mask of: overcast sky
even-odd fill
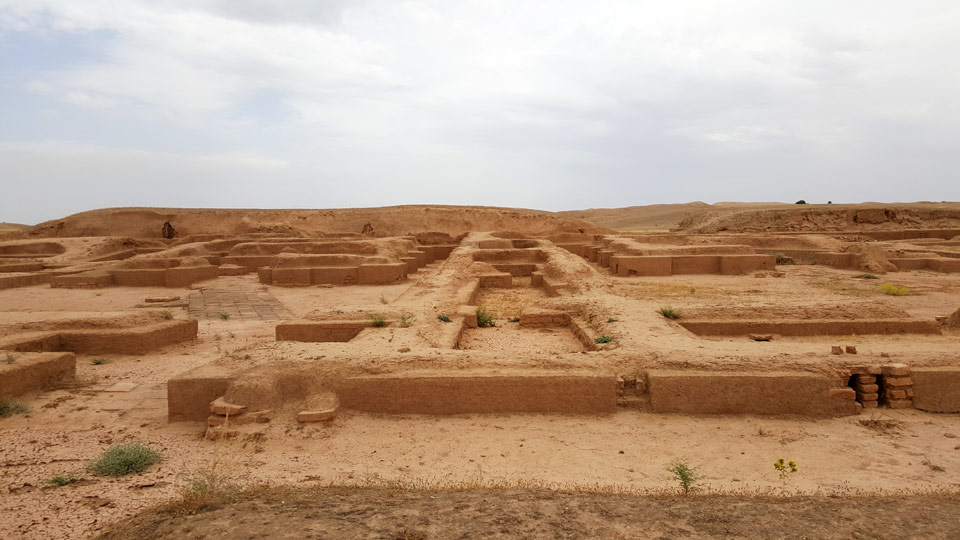
[[[960,2],[953,1],[578,1],[180,0],[0,0],[0,221],[34,223],[93,208],[127,206],[322,208],[426,203],[491,205],[558,210],[703,200],[842,202],[960,200]]]

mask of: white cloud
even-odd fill
[[[960,77],[951,55],[960,45],[960,3],[929,2],[924,10],[899,2],[653,1],[342,1],[133,0],[119,4],[112,0],[0,0],[0,40],[26,35],[70,41],[98,35],[97,53],[33,70],[11,90],[49,99],[63,118],[91,118],[68,108],[87,109],[120,130],[98,132],[91,125],[52,127],[48,138],[69,140],[77,131],[119,162],[128,162],[131,147],[159,156],[195,141],[206,155],[256,156],[285,166],[274,169],[274,180],[293,193],[308,189],[316,172],[384,185],[367,204],[422,200],[468,202],[467,193],[492,204],[563,208],[657,202],[707,198],[698,192],[713,174],[738,180],[720,199],[747,198],[761,186],[773,196],[790,201],[801,174],[834,175],[829,190],[846,183],[853,194],[882,177],[909,172],[911,163],[890,151],[920,139],[935,148],[960,138]],[[924,198],[958,198],[960,190],[941,181],[960,159],[938,153],[939,165],[913,184],[926,190]],[[445,188],[457,176],[481,180],[489,191]],[[770,189],[770,176],[791,170],[780,193]],[[222,166],[260,171],[262,166],[230,158]],[[209,170],[200,162],[176,158],[195,175]],[[329,200],[364,202],[345,190]],[[404,188],[389,188],[391,178],[403,178]],[[137,132],[137,142],[123,139],[122,132]],[[655,189],[636,179],[660,182]],[[123,174],[107,166],[103,175]]]

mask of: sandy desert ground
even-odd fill
[[[546,537],[669,538],[955,538],[960,531],[960,203],[753,206],[732,204],[561,213],[477,207],[402,207],[343,210],[234,210],[108,209],[78,214],[0,236],[0,399],[29,409],[0,419],[0,538],[156,537],[237,538],[267,536],[366,538]],[[163,460],[139,474],[109,478],[88,472],[86,465],[113,444],[141,441],[162,453]],[[668,467],[682,462],[694,468],[697,479],[686,496]],[[780,457],[797,462],[798,472],[780,475],[772,464]],[[217,488],[198,493],[197,479],[214,479]],[[50,483],[56,476],[77,480],[59,487]]]

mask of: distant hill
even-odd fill
[[[698,201],[689,203],[669,204],[660,204],[608,209],[593,209],[556,212],[558,216],[587,221],[600,226],[621,231],[667,231],[678,227],[682,222],[703,214],[734,212],[745,210],[776,208],[792,205],[784,203],[762,203],[721,202],[713,205]]]
[[[0,234],[22,230],[30,227],[29,225],[25,225],[21,224],[13,223],[0,222]]]

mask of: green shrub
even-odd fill
[[[412,313],[406,312],[402,312],[398,318],[398,322],[401,327],[406,328],[411,326],[414,317]]]
[[[89,463],[87,467],[91,473],[101,476],[123,476],[128,474],[141,472],[162,459],[162,455],[158,452],[147,446],[140,443],[126,443],[112,446],[102,453],[98,459]]]
[[[608,343],[614,341],[615,338],[610,336],[603,335],[594,339],[594,342],[598,344]]]
[[[91,364],[96,365],[101,365],[107,363],[107,359],[100,357],[91,360]]]
[[[47,484],[57,487],[62,487],[70,484],[77,483],[83,479],[77,475],[72,473],[67,473],[69,474],[59,475],[54,477],[47,480]]]
[[[608,318],[607,323],[613,323],[618,322],[618,320],[614,318]]]
[[[789,257],[782,253],[778,253],[774,254],[776,259],[776,265],[784,265],[793,264],[793,258]]]
[[[670,319],[677,319],[681,318],[680,312],[672,308],[668,307],[661,307],[658,312],[664,317]]]
[[[220,313],[219,315],[220,319],[225,321],[229,319],[230,318],[230,314],[226,313]]]
[[[478,327],[494,327],[495,325],[494,315],[486,310],[481,306],[477,311],[477,321]]]
[[[373,327],[383,327],[387,325],[387,321],[385,317],[380,315],[373,315],[371,323]]]
[[[794,204],[803,205],[807,204],[807,202],[806,201],[801,199],[801,200],[796,201],[796,203]]]
[[[878,276],[875,275],[870,273],[862,273],[864,274],[859,274],[852,277],[855,279],[878,279]]]
[[[380,303],[385,305],[389,303],[388,301],[382,293],[380,296]]]
[[[672,473],[678,482],[682,490],[686,495],[692,488],[693,484],[697,481],[697,477],[695,468],[691,467],[683,461],[678,461],[666,469],[667,471]]]
[[[903,296],[910,295],[910,291],[906,287],[890,284],[884,284],[879,286],[879,289],[883,294],[895,296]]]
[[[450,318],[448,316],[441,314],[436,317],[439,321],[447,323],[452,322]]]
[[[7,364],[11,364],[15,362],[16,360],[17,359],[13,356],[9,354],[7,354],[5,360],[5,361]]]
[[[510,323],[518,323],[520,322],[520,318],[519,317],[515,317],[507,320]]]
[[[0,418],[4,418],[9,417],[15,414],[24,414],[29,412],[29,407],[25,404],[19,401],[3,399],[0,402]]]

